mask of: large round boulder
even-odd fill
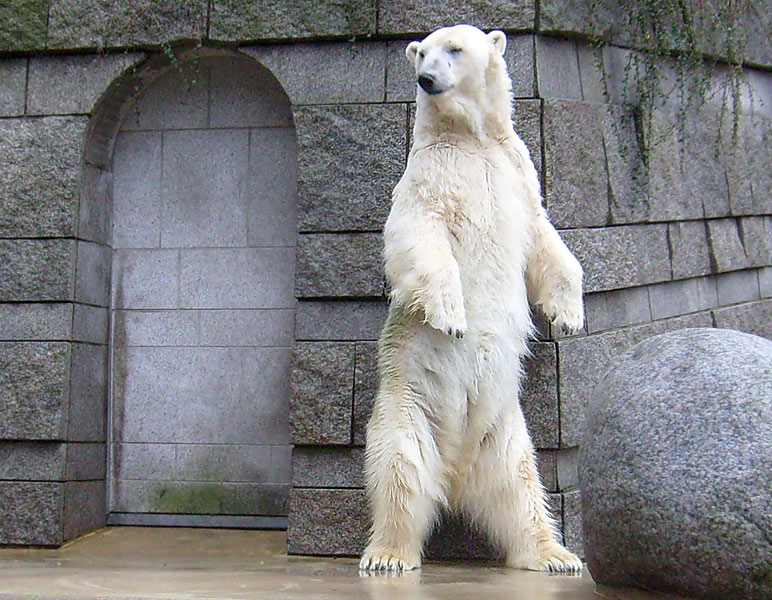
[[[635,587],[694,597],[716,599],[772,599],[772,341],[732,330],[686,329],[653,337],[628,350],[598,385],[587,408],[580,463],[584,546],[589,569],[596,583],[618,587]]]

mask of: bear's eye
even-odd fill
[[[452,54],[458,54],[464,51],[463,50],[463,49],[459,47],[454,46],[454,47],[449,48],[449,52]]]
[[[425,54],[423,50],[422,50],[418,52],[418,55],[420,59],[424,59],[425,58]]]

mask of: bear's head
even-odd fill
[[[414,66],[418,84],[417,97],[419,111],[422,107],[438,116],[464,121],[475,128],[492,119],[509,121],[511,112],[511,86],[503,56],[506,45],[506,35],[501,31],[495,30],[487,34],[475,27],[463,24],[436,30],[420,42],[411,42],[406,49],[406,56]]]

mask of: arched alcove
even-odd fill
[[[112,199],[112,216],[107,238],[112,253],[110,361],[108,427],[108,523],[228,526],[283,526],[290,484],[291,447],[288,438],[288,382],[294,331],[294,265],[296,230],[296,142],[289,99],[271,73],[252,59],[233,52],[205,49],[180,55],[171,64],[160,57],[147,62],[113,85],[91,119],[85,153],[84,197],[99,195]]]

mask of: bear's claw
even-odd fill
[[[413,562],[388,552],[379,553],[373,552],[366,552],[363,556],[359,564],[359,569],[363,571],[406,571],[414,569],[420,566],[417,562]]]

